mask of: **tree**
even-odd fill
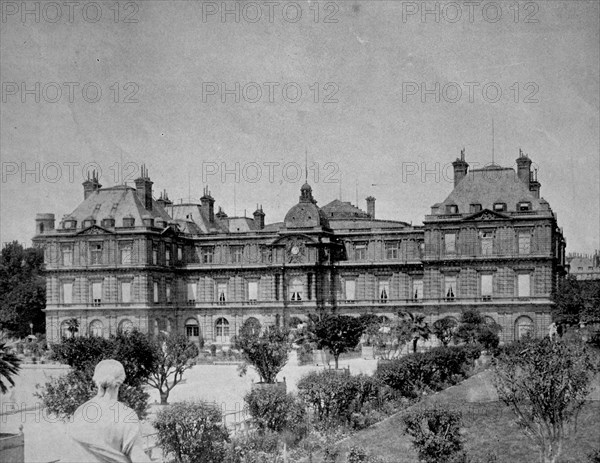
[[[182,335],[166,335],[162,333],[153,339],[154,359],[152,370],[147,380],[147,384],[155,388],[159,391],[161,403],[163,405],[167,404],[169,393],[181,380],[184,372],[192,367],[189,361],[199,355],[198,347]]]
[[[66,321],[67,325],[67,330],[70,334],[73,338],[75,335],[79,330],[79,323],[77,319],[75,318],[71,318]]]
[[[419,314],[413,314],[410,312],[401,312],[398,314],[401,320],[401,330],[406,331],[411,335],[413,350],[413,352],[417,352],[417,346],[419,339],[428,340],[431,333],[428,323],[425,320],[425,315]]]
[[[291,346],[289,333],[285,330],[276,326],[269,326],[261,332],[249,329],[242,329],[236,339],[236,347],[242,351],[242,355],[246,363],[240,367],[240,375],[244,375],[247,371],[248,365],[253,366],[260,376],[261,382],[268,383],[275,383],[277,375],[287,363],[289,351]]]
[[[583,281],[578,280],[573,276],[570,276],[560,281],[557,288],[553,294],[554,304],[552,310],[552,317],[554,322],[560,326],[577,326],[581,323],[588,324],[593,324],[600,323],[600,284],[597,280]]]
[[[569,425],[576,424],[577,415],[584,403],[592,380],[599,367],[588,348],[579,342],[556,341],[547,337],[542,339],[529,339],[517,342],[507,348],[498,356],[495,368],[495,384],[500,398],[515,414],[519,425],[527,436],[539,446],[540,463],[555,463],[560,456]]]
[[[436,320],[433,325],[432,333],[437,337],[444,346],[447,346],[454,336],[454,333],[458,325],[458,323],[453,319],[449,317],[444,317],[444,318]]]
[[[18,374],[20,367],[20,361],[14,353],[13,354],[3,342],[0,346],[0,392],[4,394],[8,391],[9,387],[14,387],[14,383],[13,376]],[[5,381],[10,385],[11,386],[6,385]]]
[[[490,348],[497,347],[499,343],[499,339],[498,334],[501,329],[500,325],[493,323],[488,323],[484,317],[476,310],[466,310],[461,315],[458,328],[455,333],[455,337],[460,341],[470,344],[477,343],[481,344],[486,348]]]
[[[364,326],[358,318],[342,315],[326,315],[317,322],[315,328],[315,332],[318,348],[322,349],[327,348],[334,357],[335,363],[335,368],[338,369],[339,360],[339,356],[344,353],[357,346],[363,333]]]
[[[167,456],[174,455],[176,463],[220,463],[224,461],[226,450],[225,444],[229,441],[228,433],[222,424],[222,417],[221,412],[217,406],[203,402],[196,403],[187,401],[174,404],[158,412],[156,420],[153,424],[158,433],[158,444]]]
[[[30,322],[35,333],[45,333],[45,315],[43,311],[46,303],[46,295],[45,280],[41,275],[43,264],[43,250],[39,248],[25,248],[15,241],[3,247],[0,257],[0,329],[16,337],[24,337],[30,334]]]

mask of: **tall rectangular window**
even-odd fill
[[[480,232],[481,255],[484,256],[492,255],[493,251],[493,235],[491,231],[487,231],[483,232]]]
[[[194,282],[188,282],[187,285],[187,296],[188,304],[193,304],[196,302],[197,298],[197,284]]]
[[[177,249],[177,259],[180,263],[183,259],[183,251],[181,246],[178,246]]]
[[[153,301],[154,303],[158,303],[159,301],[159,285],[157,281],[154,281],[153,284]]]
[[[132,263],[132,256],[133,242],[119,242],[119,255],[120,263],[126,265]]]
[[[445,276],[444,281],[444,297],[448,300],[454,300],[457,293],[456,289],[457,285],[457,280],[456,276]]]
[[[166,266],[170,266],[171,262],[171,246],[170,244],[166,244],[165,255],[165,264]]]
[[[256,281],[249,281],[248,284],[248,300],[251,301],[257,301],[258,299],[258,282]]]
[[[312,273],[308,273],[307,276],[307,299],[310,300],[312,299],[313,285],[313,275]]]
[[[275,300],[280,300],[280,286],[281,288],[280,281],[280,275],[275,275],[274,280]]]
[[[157,244],[153,244],[152,249],[152,263],[153,265],[157,265],[158,263],[158,248]]]
[[[167,303],[171,303],[172,301],[172,287],[170,282],[167,282],[166,285],[166,301]]]
[[[389,280],[383,280],[378,282],[378,297],[380,302],[386,302],[389,298]]]
[[[352,279],[347,279],[349,280],[345,280],[345,299],[348,301],[354,301],[356,298],[356,280]]]
[[[454,233],[446,233],[444,236],[445,248],[445,252],[448,254],[452,254],[456,253],[456,234]]]
[[[367,256],[367,244],[365,243],[356,243],[354,248],[355,252],[355,260],[359,261],[366,260]]]
[[[422,300],[423,298],[423,280],[421,279],[413,279],[412,284],[412,289],[411,293],[413,301],[414,300]]]
[[[531,236],[529,232],[519,232],[518,235],[518,244],[519,254],[521,255],[525,255],[530,254],[530,246]]]
[[[397,242],[388,242],[385,244],[386,254],[386,259],[390,260],[394,260],[399,258],[399,242],[395,241]]]
[[[97,265],[102,264],[102,243],[90,243],[90,248],[91,264],[93,265]]]
[[[207,264],[213,263],[213,257],[214,253],[213,248],[212,246],[203,246],[202,249],[202,263]]]
[[[303,301],[303,285],[301,279],[295,278],[290,282],[289,289],[289,295],[291,301]]]
[[[218,283],[217,286],[217,301],[223,303],[227,301],[227,283]]]
[[[530,289],[530,284],[531,274],[518,274],[517,279],[518,297],[530,297],[531,294]]]
[[[93,283],[92,281],[92,305],[95,306],[99,306],[102,302],[102,282],[98,281],[94,281]]]
[[[481,296],[483,300],[490,300],[493,294],[493,274],[480,274],[480,288]]]
[[[231,249],[231,259],[232,263],[236,263],[237,264],[242,263],[243,253],[243,246],[232,246]]]
[[[72,304],[73,300],[72,298],[73,290],[73,283],[71,282],[64,282],[66,283],[62,283],[62,303],[65,304]]]
[[[66,267],[69,267],[73,265],[73,246],[71,245],[64,245],[61,247],[62,253],[62,265]]]
[[[121,302],[124,303],[130,303],[131,301],[131,282],[127,281],[122,281],[120,285],[121,298]]]

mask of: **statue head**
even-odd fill
[[[126,378],[126,376],[123,365],[118,361],[110,359],[100,361],[96,366],[93,377],[93,380],[97,386],[100,394],[107,389],[119,388]]]

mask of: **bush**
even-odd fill
[[[175,463],[220,463],[225,459],[226,451],[226,445],[229,440],[228,433],[222,424],[222,416],[220,411],[216,406],[203,402],[181,402],[169,406],[159,412],[153,426],[158,430],[158,444],[163,450],[167,457],[174,457]]]
[[[260,333],[253,329],[242,329],[236,339],[236,349],[242,350],[242,355],[245,361],[256,369],[263,383],[275,383],[277,374],[281,371],[287,362],[289,352],[291,345],[288,332],[277,327],[270,326],[264,331]],[[247,364],[240,369],[241,374],[246,374]]]
[[[267,388],[256,388],[247,393],[244,399],[248,405],[249,411],[254,420],[260,433],[264,433],[270,431],[279,433],[285,431],[294,436],[294,442],[305,436],[307,432],[305,411],[303,406],[295,397],[290,394],[286,394],[285,389],[278,387],[269,387]]]
[[[361,413],[370,406],[376,408],[381,405],[381,390],[379,381],[374,378],[363,375],[351,376],[330,372],[326,370],[321,372],[312,372],[302,377],[298,383],[299,396],[304,403],[313,409],[316,421],[325,424],[360,423],[356,419],[352,419],[353,413]]]
[[[453,411],[442,408],[434,408],[430,409],[419,409],[413,410],[403,417],[406,432],[410,435],[420,460],[430,463],[457,463],[465,460],[465,454],[463,448],[463,443],[460,435],[461,415],[459,411]]]

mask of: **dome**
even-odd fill
[[[329,224],[325,214],[317,205],[312,195],[312,189],[308,183],[305,183],[301,188],[301,194],[299,203],[292,207],[285,216],[284,223],[286,228],[303,228],[324,227],[329,228]]]

